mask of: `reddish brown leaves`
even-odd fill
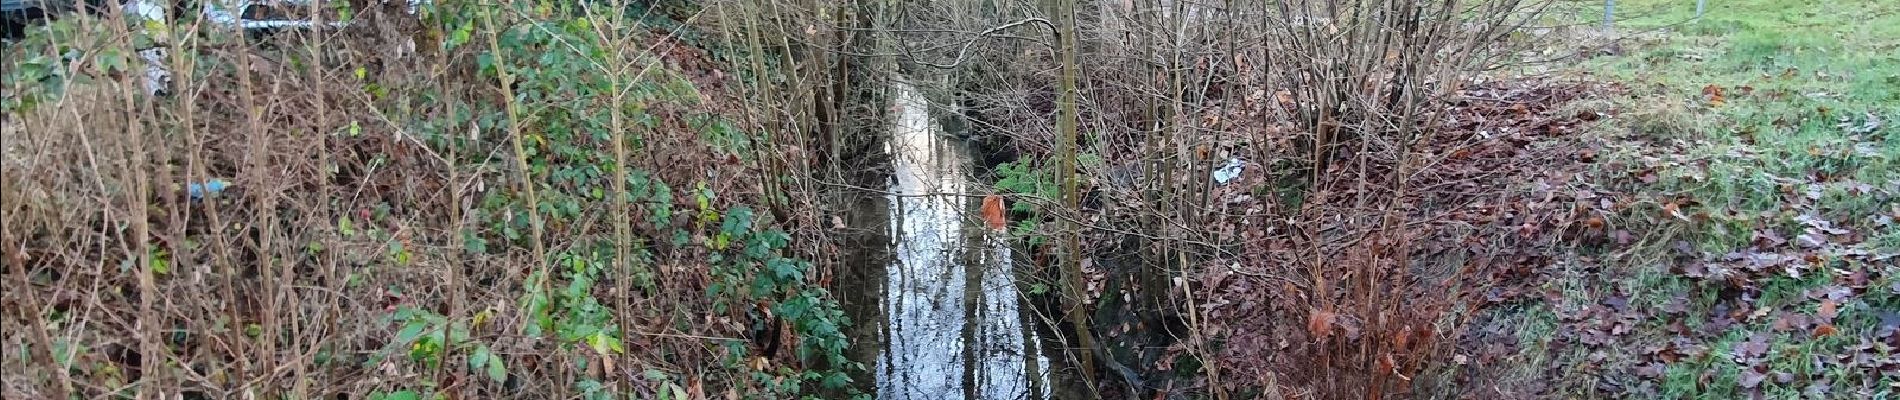
[[[1832,299],[1824,299],[1822,303],[1818,308],[1816,314],[1818,324],[1813,328],[1812,335],[1817,338],[1831,336],[1838,333],[1836,327],[1831,323],[1838,315],[1837,303]]]
[[[1325,338],[1331,333],[1332,324],[1336,316],[1333,312],[1314,308],[1309,316],[1307,327],[1309,334],[1316,338]]]
[[[1394,333],[1392,340],[1392,344],[1393,348],[1402,351],[1408,349],[1411,342],[1411,336],[1413,331],[1409,325]]]
[[[1725,104],[1726,100],[1723,94],[1723,89],[1719,86],[1711,84],[1704,87],[1702,90],[1703,95],[1710,107],[1719,107]]]
[[[1812,333],[1813,337],[1825,337],[1834,335],[1837,333],[1837,329],[1831,324],[1820,324],[1815,327]]]
[[[990,229],[997,230],[1003,229],[1007,223],[1003,198],[998,195],[989,195],[984,198],[981,210],[982,217]]]
[[[1215,187],[1214,197],[1226,201],[1225,206],[1252,214],[1287,215],[1303,223],[1294,226],[1251,218],[1223,220],[1210,224],[1216,231],[1229,230],[1248,243],[1240,259],[1208,270],[1208,276],[1224,276],[1227,284],[1207,286],[1219,302],[1207,306],[1210,323],[1230,332],[1218,367],[1230,371],[1277,371],[1296,385],[1345,383],[1367,375],[1391,383],[1440,363],[1494,365],[1513,353],[1509,345],[1474,339],[1482,336],[1434,329],[1447,307],[1467,301],[1502,304],[1532,300],[1554,264],[1543,250],[1576,235],[1642,244],[1643,220],[1628,214],[1637,210],[1654,214],[1664,202],[1627,196],[1617,187],[1586,183],[1589,164],[1616,161],[1621,153],[1598,147],[1576,134],[1586,121],[1607,119],[1597,112],[1559,106],[1594,90],[1539,82],[1509,82],[1467,88],[1443,108],[1442,134],[1417,144],[1415,150],[1434,161],[1419,171],[1415,185],[1434,189],[1408,192],[1394,200],[1388,190],[1369,190],[1359,182],[1389,175],[1392,166],[1374,158],[1370,169],[1342,168],[1353,163],[1334,163],[1296,210],[1240,187]],[[1644,322],[1644,311],[1620,302],[1576,319],[1608,321],[1586,329],[1603,345],[1627,340]],[[1453,278],[1426,280],[1398,274],[1406,264],[1455,254],[1466,261]],[[1380,231],[1382,218],[1317,218],[1321,216],[1365,214],[1355,205],[1363,198],[1372,202],[1393,201],[1394,217],[1416,225],[1401,232]],[[1368,237],[1363,244],[1328,253],[1325,261],[1299,255],[1316,242],[1327,249],[1339,245],[1334,237]],[[1246,101],[1271,108],[1280,94],[1269,88],[1246,96]],[[1316,238],[1285,233],[1307,221],[1326,233]],[[1254,278],[1261,277],[1318,270],[1298,283]],[[1654,168],[1649,179],[1678,179]],[[1677,351],[1695,357],[1709,350],[1698,348]],[[1318,398],[1366,397],[1327,392]],[[1686,217],[1700,210],[1677,202]],[[1321,368],[1312,360],[1331,360],[1331,368]],[[1436,282],[1448,282],[1466,290],[1452,290]],[[1249,274],[1213,273],[1238,269]]]
[[[1816,315],[1824,321],[1830,322],[1838,316],[1837,303],[1832,299],[1825,299],[1819,307],[1818,307]]]

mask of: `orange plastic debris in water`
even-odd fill
[[[986,222],[989,228],[995,230],[1003,229],[1006,225],[1007,221],[1002,197],[997,195],[988,195],[984,199],[981,209],[982,217]]]

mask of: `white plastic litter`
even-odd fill
[[[1220,168],[1213,172],[1213,177],[1216,182],[1221,184],[1225,184],[1239,177],[1246,163],[1245,161],[1238,158],[1231,158]]]
[[[232,4],[219,4],[215,1],[207,2],[203,5],[202,13],[206,20],[210,21],[217,25],[239,27],[245,29],[298,28],[307,28],[317,26],[317,22],[309,20],[256,20],[241,18],[247,9],[254,6],[264,6],[273,4],[285,7],[308,7],[309,1],[305,0],[281,0],[272,2],[244,1],[239,1]],[[328,21],[322,25],[333,27],[340,27],[344,26],[342,21]]]
[[[138,51],[139,56],[145,63],[145,78],[144,83],[149,94],[157,95],[165,93],[170,85],[171,73],[166,67],[166,43],[160,42],[156,46]],[[141,26],[151,29],[168,29],[169,19],[165,7],[156,0],[133,0],[122,4],[122,10],[125,14],[137,17],[142,20]],[[148,32],[153,39],[163,41],[167,36],[156,32]]]
[[[305,7],[311,4],[312,0],[246,0],[228,1],[213,1],[204,3],[202,12],[207,20],[220,25],[239,27],[245,29],[308,28],[319,26],[316,21],[283,19],[253,20],[240,17],[251,7],[275,6],[292,8]],[[429,4],[429,0],[407,0],[408,12],[414,15],[421,6]],[[336,27],[346,26],[346,21],[325,21],[321,26]]]

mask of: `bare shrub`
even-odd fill
[[[1510,0],[1451,2],[1345,0],[1316,2],[1144,1],[1099,3],[1072,10],[1082,22],[1081,122],[1083,162],[1076,166],[1096,203],[1075,211],[1037,192],[1018,194],[1052,220],[1082,220],[1087,255],[1096,260],[1089,287],[1118,290],[1065,301],[1092,305],[1104,343],[1127,352],[1104,359],[1135,392],[1162,390],[1166,367],[1184,359],[1201,361],[1208,391],[1225,398],[1225,389],[1270,386],[1292,397],[1377,398],[1407,393],[1424,370],[1450,362],[1445,338],[1457,336],[1475,285],[1510,258],[1494,254],[1466,254],[1440,239],[1494,234],[1445,235],[1436,220],[1449,206],[1443,192],[1456,186],[1459,195],[1506,191],[1507,181],[1466,188],[1465,174],[1446,172],[1447,144],[1479,139],[1438,136],[1460,88],[1516,51],[1505,35],[1534,20],[1548,1]],[[954,49],[969,39],[985,43],[963,68],[1002,71],[973,95],[981,119],[993,123],[1044,172],[1062,157],[1052,126],[1057,95],[1054,49],[1036,29],[1012,29],[1008,38],[977,35],[1014,18],[1006,14],[956,29],[911,33],[921,48]],[[1214,173],[1231,164],[1241,173],[1233,182],[1215,182]],[[955,56],[913,54],[939,65]],[[1225,341],[1265,339],[1262,347]]]
[[[97,397],[125,393],[233,398],[263,394],[302,398],[424,392],[469,398],[607,396],[650,397],[659,391],[789,393],[780,379],[830,381],[834,375],[780,375],[779,365],[803,371],[844,371],[835,303],[818,286],[817,271],[758,290],[751,279],[768,265],[805,271],[826,252],[817,246],[787,246],[783,235],[816,217],[774,218],[746,207],[776,194],[785,204],[810,204],[809,192],[765,192],[760,164],[733,164],[740,150],[778,156],[775,166],[804,164],[798,153],[772,150],[773,142],[735,150],[728,142],[760,127],[730,118],[735,98],[701,51],[680,43],[677,32],[646,26],[617,2],[594,10],[542,1],[432,6],[422,19],[397,6],[356,9],[349,27],[245,36],[208,24],[170,26],[172,96],[146,95],[137,75],[102,66],[100,54],[125,53],[150,40],[117,18],[74,18],[55,23],[88,26],[36,50],[59,62],[64,90],[48,90],[38,81],[7,81],[8,96],[40,94],[44,102],[7,112],[0,184],[0,244],[5,250],[5,346],[33,351],[30,357],[4,357],[6,398]],[[804,316],[780,330],[761,329],[794,307]]]

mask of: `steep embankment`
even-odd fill
[[[4,343],[30,353],[4,359],[6,397],[91,397],[126,391],[219,398],[264,393],[313,398],[341,394],[391,399],[438,395],[460,398],[683,395],[695,398],[723,392],[788,394],[843,384],[842,315],[824,289],[812,215],[784,211],[809,208],[810,194],[769,180],[804,162],[802,153],[778,148],[751,119],[736,80],[699,48],[680,44],[678,33],[718,28],[633,20],[644,13],[573,9],[523,3],[441,6],[420,19],[387,10],[357,10],[351,27],[322,35],[281,34],[247,45],[236,35],[210,30],[172,37],[177,96],[143,96],[125,58],[145,36],[113,34],[114,25],[62,22],[21,44],[28,57],[8,58],[4,185],[5,309]],[[188,195],[187,185],[215,181],[229,186],[215,195]],[[92,50],[75,59],[59,56],[77,43]]]

